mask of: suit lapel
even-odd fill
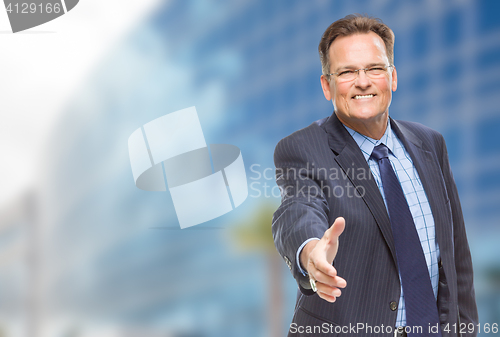
[[[447,218],[445,208],[446,200],[445,196],[446,190],[437,158],[431,152],[426,150],[421,140],[416,137],[410,130],[400,123],[391,119],[391,126],[394,131],[402,142],[411,158],[420,178],[430,205],[435,224],[436,239],[442,252],[449,251],[451,242],[443,238],[451,237],[451,224]]]
[[[353,185],[360,194],[365,203],[372,214],[392,254],[395,263],[397,266],[395,249],[389,217],[383,200],[377,185],[372,175],[366,160],[358,146],[334,113],[323,125],[329,137],[329,146],[336,155],[335,160]]]

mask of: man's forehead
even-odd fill
[[[330,45],[330,52],[335,49],[344,48],[351,46],[355,44],[359,46],[361,45],[368,44],[373,45],[382,50],[385,51],[385,45],[381,37],[375,33],[371,31],[367,33],[357,33],[350,35],[337,37]]]
[[[388,60],[384,42],[380,36],[373,32],[362,33],[338,37],[332,42],[329,52],[331,64],[341,62],[341,63],[362,61],[363,65],[376,64],[381,63],[385,64]]]

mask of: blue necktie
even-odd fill
[[[407,327],[422,327],[422,334],[408,333],[408,336],[441,336],[441,334],[429,334],[429,326],[439,326],[439,319],[437,307],[424,254],[409,207],[399,181],[388,158],[388,149],[383,143],[374,148],[371,156],[378,161],[379,168],[393,235],[405,302]]]

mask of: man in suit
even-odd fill
[[[289,331],[289,336],[477,336],[478,318],[474,292],[472,265],[459,198],[450,167],[445,142],[439,133],[420,124],[390,119],[388,109],[394,92],[397,88],[397,73],[393,61],[394,33],[380,20],[353,14],[335,22],[326,30],[320,42],[319,49],[323,72],[321,84],[325,98],[332,101],[334,108],[333,114],[281,140],[275,149],[276,181],[282,192],[282,203],[274,215],[272,229],[276,248],[288,265],[299,287],[295,312]]]

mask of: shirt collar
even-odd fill
[[[392,131],[390,124],[388,120],[388,124],[384,134],[380,140],[376,140],[359,133],[353,130],[345,125],[344,126],[349,133],[355,141],[365,157],[366,161],[368,161],[375,146],[381,144],[385,144],[388,148],[390,152],[394,155],[394,134]]]

